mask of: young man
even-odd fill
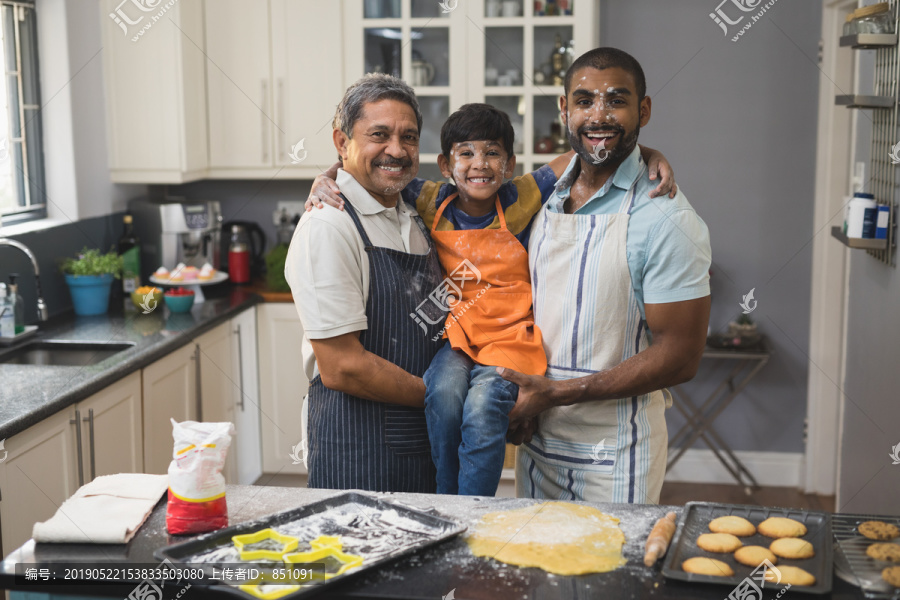
[[[708,273],[711,257],[708,229],[679,190],[674,201],[651,199],[653,187],[637,148],[638,133],[650,120],[651,106],[642,69],[634,57],[614,48],[597,48],[579,57],[568,70],[560,110],[576,155],[533,225],[529,248],[536,325],[542,330],[548,361],[547,377],[525,375],[503,367],[502,375],[519,386],[518,402],[508,417],[517,442],[528,438],[534,417],[538,426],[532,438],[517,453],[517,493],[522,496],[608,502],[657,503],[665,472],[667,439],[663,389],[694,377],[705,343],[710,307]],[[648,327],[654,343],[648,344]]]

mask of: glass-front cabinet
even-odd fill
[[[424,120],[420,143],[420,176],[432,179],[442,178],[435,162],[440,151],[440,127],[451,112],[467,102],[487,102],[507,112],[515,129],[516,174],[530,171],[569,149],[559,117],[558,98],[563,92],[563,75],[573,59],[599,43],[599,0],[389,0],[357,0],[344,3],[345,33],[344,75],[347,87],[365,73],[380,72],[402,77],[416,89]]]

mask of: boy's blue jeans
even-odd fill
[[[437,494],[477,495],[492,496],[496,493],[504,463],[508,416],[516,401],[519,387],[497,375],[496,367],[477,364],[462,351],[453,350],[448,341],[434,358],[424,376],[426,388],[425,409],[433,460],[437,470]]]

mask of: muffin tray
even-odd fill
[[[850,571],[848,582],[861,588],[867,598],[900,600],[900,588],[895,588],[883,580],[881,573],[883,569],[898,564],[872,559],[866,553],[869,545],[879,542],[862,536],[857,529],[860,523],[867,521],[882,521],[900,527],[900,517],[883,516],[860,514],[836,514],[832,517],[834,538],[839,545]],[[889,541],[900,543],[900,538]]]
[[[696,546],[697,538],[704,533],[709,533],[708,523],[717,517],[731,515],[743,517],[755,525],[770,517],[787,517],[805,524],[808,531],[803,538],[812,544],[816,554],[811,559],[795,560],[779,558],[775,566],[790,565],[804,569],[817,579],[813,586],[791,586],[790,591],[819,594],[830,593],[832,586],[833,547],[830,515],[825,513],[794,509],[712,503],[690,502],[685,505],[676,533],[666,557],[662,572],[665,577],[690,582],[708,583],[736,587],[749,577],[758,587],[760,574],[751,578],[751,574],[758,568],[742,565],[735,560],[732,553],[715,553],[702,550]],[[692,574],[683,571],[681,566],[684,561],[695,556],[703,556],[719,560],[731,566],[736,575],[729,577]],[[757,533],[752,536],[740,538],[745,546],[756,545],[768,548],[773,539]],[[765,581],[765,589],[784,589],[785,585]]]
[[[215,568],[234,567],[241,562],[231,537],[271,528],[282,534],[300,539],[300,551],[306,550],[310,542],[320,536],[338,536],[343,544],[343,551],[363,558],[363,565],[326,580],[304,585],[300,589],[282,597],[287,600],[320,593],[351,578],[399,558],[422,550],[459,535],[467,528],[456,522],[403,505],[389,502],[358,492],[348,492],[311,504],[229,527],[160,549],[153,555],[160,560],[167,559],[176,566],[203,569],[209,582]],[[219,581],[214,585],[217,591],[229,592],[243,598],[252,597],[234,585]],[[245,562],[246,567],[265,566],[264,562]]]

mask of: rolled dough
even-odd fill
[[[487,557],[512,565],[539,568],[559,575],[576,575],[611,571],[626,563],[621,551],[626,538],[618,526],[619,520],[590,507],[563,502],[547,502],[520,509],[486,514],[466,540],[474,556]]]

